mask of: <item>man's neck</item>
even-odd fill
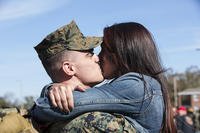
[[[90,86],[88,85],[83,84],[80,80],[75,77],[73,77],[68,80],[61,82],[62,83],[73,88],[74,89],[78,87],[80,87],[84,89],[90,88]]]

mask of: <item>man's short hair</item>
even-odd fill
[[[62,59],[65,58],[66,58],[67,51],[75,50],[76,51],[81,51],[88,50],[92,49],[96,47],[102,43],[102,37],[85,37],[80,31],[74,20],[70,24],[63,26],[55,31],[46,36],[38,45],[34,47],[46,71],[51,78],[53,80],[56,72],[60,70],[57,69],[60,69],[62,63]]]

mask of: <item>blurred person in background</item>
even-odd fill
[[[183,133],[195,133],[194,126],[194,124],[191,117],[188,116],[186,107],[182,106],[180,106],[177,111],[177,114],[175,118],[176,120],[177,128],[178,132]]]

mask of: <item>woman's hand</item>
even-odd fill
[[[79,85],[75,87],[73,86],[68,85],[61,83],[54,83],[50,88],[49,92],[48,94],[52,104],[55,107],[57,107],[64,111],[69,112],[74,108],[74,106],[73,93],[72,93],[74,90],[85,91],[86,88],[82,85]]]

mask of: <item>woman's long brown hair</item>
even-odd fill
[[[129,22],[127,23],[122,23],[113,25],[104,29],[104,39],[106,39],[108,43],[108,48],[110,52],[114,55],[116,59],[113,63],[116,63],[118,67],[117,71],[116,71],[118,76],[122,75],[129,72],[136,72],[138,73],[147,75],[152,77],[156,79],[161,85],[162,92],[164,101],[165,107],[161,132],[168,133],[172,133],[176,132],[176,127],[174,123],[172,109],[171,105],[167,86],[164,74],[165,70],[162,67],[160,60],[159,54],[152,36],[150,32],[142,25],[138,23],[133,22]]]

